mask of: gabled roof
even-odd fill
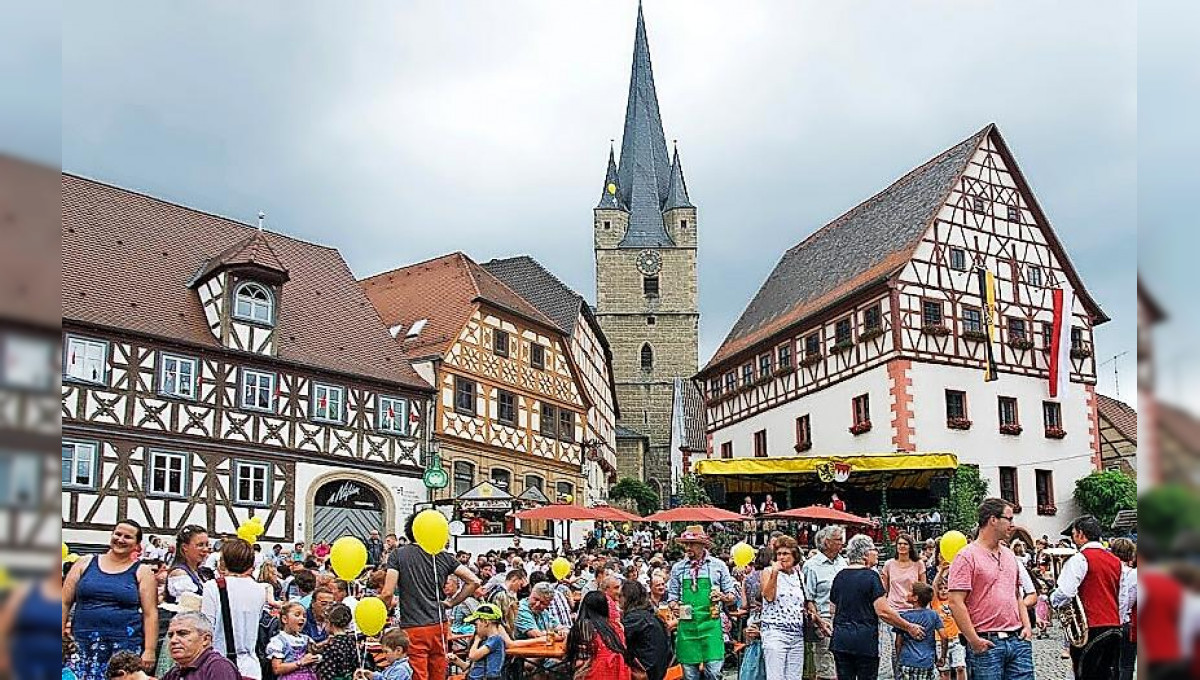
[[[1137,413],[1132,407],[1125,403],[1103,394],[1097,394],[1097,406],[1099,416],[1111,423],[1116,430],[1125,438],[1135,443],[1137,442],[1138,429],[1137,422]]]
[[[643,12],[639,3],[631,77],[618,171],[618,187],[621,204],[630,210],[629,227],[619,247],[669,247],[674,245],[665,229],[662,213],[670,176],[670,165],[655,88]]]
[[[572,335],[585,302],[583,298],[562,282],[531,257],[522,255],[503,259],[494,259],[480,266],[542,312],[565,334]]]
[[[375,275],[360,282],[361,287],[388,327],[399,325],[406,329],[421,320],[428,320],[425,327],[415,338],[403,340],[405,356],[415,359],[435,354],[441,357],[449,351],[479,303],[486,303],[550,329],[560,329],[555,322],[477,263],[460,251],[434,259]]]
[[[879,193],[830,222],[785,253],[704,369],[708,370],[755,345],[869,287],[885,282],[909,262],[913,253],[980,145],[990,137],[1021,191],[1029,198],[1032,212],[1065,271],[1079,299],[1100,324],[1108,319],[1088,294],[995,125],[990,124],[900,178]]]
[[[1169,436],[1178,447],[1195,456],[1200,456],[1200,419],[1188,412],[1171,404],[1159,401],[1156,405],[1155,416],[1159,432],[1160,442],[1164,435]]]
[[[5,244],[0,250],[0,321],[40,327],[44,333],[61,328],[58,293],[60,286],[59,271],[52,268],[53,254],[60,250],[60,241],[54,237],[53,226],[60,216],[59,170],[0,155],[0,243]]]
[[[256,267],[280,284],[288,279],[288,271],[261,229],[257,229],[231,245],[222,252],[207,261],[194,278],[194,285],[198,285],[215,273],[223,269],[239,267]]]
[[[618,424],[616,427],[616,435],[617,439],[648,439],[648,436],[624,425]]]
[[[272,253],[276,262],[287,262],[290,278],[283,286],[277,317],[278,359],[292,364],[395,383],[427,391],[431,388],[404,359],[337,250],[255,228],[227,219],[63,172],[61,176],[62,320],[171,340],[203,348],[223,349],[209,330],[197,293],[187,287],[194,274],[215,254],[232,251],[258,256]]]

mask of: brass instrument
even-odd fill
[[[1081,599],[1077,596],[1072,600],[1061,607],[1051,607],[1056,613],[1063,628],[1067,642],[1071,647],[1082,648],[1087,644],[1089,636],[1089,627],[1086,613]],[[1068,548],[1049,548],[1043,553],[1049,556],[1052,575],[1057,583],[1063,564],[1071,557],[1077,554],[1076,550]]]

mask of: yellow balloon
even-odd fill
[[[569,505],[574,503],[574,496],[570,494],[567,494],[562,497],[562,499],[565,503]]]
[[[611,183],[610,182],[607,186],[607,190],[609,194],[615,195],[617,191],[617,188],[615,184]]]
[[[556,579],[561,581],[571,573],[572,567],[571,562],[562,557],[558,557],[551,563],[551,570]]]
[[[69,554],[69,549],[66,543],[63,541],[61,548],[62,561],[65,563]]]
[[[744,542],[740,542],[732,547],[731,553],[735,566],[739,568],[744,568],[754,561],[756,556],[756,552],[753,547]]]
[[[448,520],[441,512],[434,510],[425,510],[417,515],[413,524],[413,535],[417,543],[423,550],[431,555],[436,555],[444,550],[449,538]]]
[[[967,546],[968,540],[965,535],[958,531],[951,530],[943,535],[940,542],[940,548],[943,559],[948,563],[952,562],[962,549]]]
[[[258,535],[252,525],[244,524],[237,529],[237,536],[248,543],[252,545],[256,544]]]
[[[257,526],[262,527],[263,522],[261,518],[256,516],[249,519],[249,523]]]
[[[370,637],[376,636],[384,629],[387,618],[387,611],[383,601],[376,597],[370,597],[362,600],[355,609],[355,621],[359,630]]]
[[[367,564],[368,556],[365,545],[357,538],[348,536],[337,539],[332,546],[330,554],[330,562],[333,569],[340,579],[350,581],[357,579]]]

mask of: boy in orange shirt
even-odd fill
[[[953,673],[953,680],[966,680],[966,650],[959,638],[960,631],[951,614],[948,599],[949,594],[947,569],[942,568],[934,580],[935,597],[930,607],[942,617],[943,628],[937,634],[940,649],[937,663],[941,680],[950,680]]]

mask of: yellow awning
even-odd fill
[[[808,457],[752,458],[701,460],[696,465],[696,472],[702,476],[747,475],[776,475],[816,473],[821,465],[849,465],[852,473],[881,472],[908,472],[938,470],[955,470],[958,466],[956,454],[946,452],[905,452],[903,453],[863,454],[843,456]]]

